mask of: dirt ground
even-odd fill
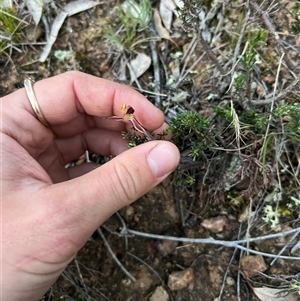
[[[204,159],[191,168],[197,181],[191,186],[174,186],[169,178],[133,204],[112,217],[94,234],[43,300],[145,300],[158,301],[169,300],[226,301],[245,300],[254,301],[283,300],[300,301],[299,295],[289,292],[292,279],[300,281],[300,261],[279,258],[273,263],[274,258],[263,255],[265,269],[260,266],[259,259],[255,257],[253,265],[242,266],[241,258],[249,254],[240,248],[225,245],[227,241],[236,241],[248,237],[257,237],[300,228],[300,212],[294,212],[292,217],[285,217],[279,227],[274,230],[262,220],[262,203],[273,190],[272,184],[266,187],[253,156],[239,157],[231,152],[213,152],[210,166]],[[116,71],[120,66],[123,52],[118,52],[109,45],[104,37],[104,27],[118,28],[119,21],[116,17],[117,1],[106,1],[94,8],[67,18],[48,58],[45,63],[35,62],[44,47],[34,44],[21,47],[22,52],[13,52],[9,61],[6,56],[0,56],[0,97],[21,88],[25,77],[31,76],[38,80],[59,74],[69,70],[78,70],[97,76],[131,85],[136,88],[136,83],[130,83],[128,75],[126,80],[121,80]],[[218,82],[210,82],[214,63],[207,53],[199,63],[193,64],[205,52],[201,43],[196,43],[188,65],[194,70],[182,82],[179,88],[167,88],[167,79],[162,74],[161,93],[171,95],[181,92],[187,92],[189,96],[176,105],[169,105],[170,98],[166,97],[163,102],[167,121],[174,111],[189,108],[214,119],[212,111],[217,103],[229,102],[224,92],[231,83],[226,81],[223,88]],[[191,43],[194,36],[173,23],[172,38],[176,44],[162,39],[155,41],[159,58],[165,65],[161,64],[161,74],[171,70],[178,61],[169,58],[180,51],[185,52]],[[252,250],[275,255],[283,251],[282,256],[300,257],[300,248],[292,253],[291,249],[299,239],[299,235],[291,239],[296,232],[285,236],[279,236],[272,239],[239,244]],[[287,33],[288,15],[287,11],[288,1],[280,0],[280,9],[276,9],[272,18],[278,31],[295,51],[289,54],[296,65],[300,62],[300,38]],[[142,237],[130,234],[130,230],[182,238],[211,238],[224,241],[224,244],[185,242]],[[275,77],[279,56],[271,38],[263,51],[269,70],[263,70],[263,77]],[[235,26],[241,6],[239,2],[226,1],[227,6],[225,27],[228,35],[230,26]],[[256,297],[253,288],[264,286],[280,289],[281,296]],[[220,63],[225,67],[228,53],[222,48],[224,44],[232,42],[225,38],[214,45]],[[139,80],[145,90],[150,90],[154,70],[152,66]],[[296,191],[300,196],[298,183],[286,175],[281,178],[288,191]],[[249,216],[243,219],[242,215],[248,207],[250,198],[253,203],[250,209],[260,212],[249,227]],[[60,60],[53,55],[56,50],[66,50],[74,52],[75,56],[67,60]],[[299,77],[299,72],[288,72],[286,66],[281,75],[289,84],[293,79],[292,73]],[[124,272],[113,257],[112,252],[126,270],[136,281],[131,280]],[[293,165],[299,168],[299,154],[292,154]],[[45,35],[34,31],[34,40],[43,41]],[[230,140],[231,134],[224,133],[223,141]],[[248,272],[262,268],[261,271],[249,276]],[[150,101],[155,102],[154,95],[146,93]],[[241,170],[230,173],[230,166]],[[26,34],[30,36],[32,28],[26,28]],[[229,191],[225,189],[224,183],[233,188]],[[247,201],[237,200],[241,194]],[[128,60],[134,55],[125,52]],[[142,50],[150,55],[148,46]],[[245,165],[235,163],[236,158]],[[276,64],[271,57],[276,55]],[[181,165],[187,166],[183,158]],[[111,249],[107,248],[103,236]],[[190,99],[198,99],[194,104]],[[183,272],[177,276],[173,272]],[[229,66],[225,72],[231,72]],[[155,0],[154,7],[159,5]],[[44,29],[41,23],[40,32]],[[206,220],[209,226],[202,223]]]

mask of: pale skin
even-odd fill
[[[38,300],[50,287],[94,231],[108,218],[119,209],[133,202],[167,177],[179,162],[179,153],[174,145],[166,141],[152,141],[128,150],[120,132],[130,128],[130,124],[102,118],[120,114],[121,104],[126,103],[134,108],[136,117],[149,131],[160,132],[166,128],[163,113],[157,109],[142,95],[128,87],[78,72],[69,72],[38,82],[34,84],[34,90],[40,106],[50,126],[46,128],[37,118],[23,88],[1,99],[1,235],[0,300],[26,300],[31,301]],[[71,169],[65,169],[65,164],[81,156],[87,150],[102,155],[117,155],[112,160],[98,168],[91,164],[83,164]]]

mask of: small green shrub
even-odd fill
[[[259,134],[263,135],[268,123],[267,115],[265,113],[258,111],[254,109],[250,109],[249,111],[242,111],[239,115],[239,120],[242,125],[243,123],[243,128],[249,129],[253,131],[257,134]],[[232,123],[233,119],[230,106],[226,106],[222,107],[216,107],[214,110],[218,116],[230,123]]]
[[[287,120],[284,124],[285,131],[288,137],[295,141],[299,143],[300,133],[300,104],[298,101],[297,103],[291,104],[287,104],[281,105],[274,110],[274,113],[275,117],[280,118],[284,118]]]
[[[290,24],[290,32],[295,35],[299,35],[300,33],[300,22],[299,18],[300,10],[300,3],[298,2],[297,4],[296,2],[291,11],[291,13],[293,20]]]
[[[244,66],[246,70],[252,70],[255,65],[261,62],[258,54],[256,50],[257,47],[261,45],[265,45],[268,34],[268,32],[260,29],[255,33],[249,31],[248,46],[248,47],[245,53],[241,58],[241,62],[243,66]]]
[[[300,295],[300,281],[295,279],[293,279],[290,284],[290,286],[291,290],[292,290]]]
[[[0,41],[0,55],[9,47],[21,41],[22,34],[21,29],[22,29],[21,25],[22,21],[21,20],[17,18],[17,11],[13,8],[0,8],[0,34],[2,37]]]
[[[209,120],[195,112],[188,111],[184,112],[178,113],[176,117],[171,120],[170,125],[170,129],[173,135],[172,140],[178,147],[181,152],[187,151],[189,158],[190,156],[194,162],[199,159],[204,155],[204,151],[214,144],[214,137]]]
[[[128,0],[122,5],[118,4],[118,18],[120,21],[122,26],[120,30],[116,33],[111,29],[105,28],[105,36],[108,41],[118,50],[123,50],[127,49],[132,51],[136,43],[138,38],[138,34],[146,30],[150,21],[152,17],[152,11],[151,4],[149,0],[141,0],[137,1],[133,0]]]

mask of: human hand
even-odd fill
[[[128,127],[125,123],[102,118],[120,114],[120,107],[125,103],[134,107],[136,116],[147,129],[160,132],[165,128],[163,113],[157,109],[140,94],[128,87],[78,72],[69,72],[35,83],[34,88],[35,94],[41,109],[50,126],[46,127],[37,119],[28,99],[25,89],[21,89],[1,99],[1,162],[2,234],[1,285],[0,292],[1,300],[37,300],[45,293],[95,230],[116,211],[134,201],[160,182],[175,168],[179,160],[179,153],[175,146],[165,141],[152,141],[128,150],[125,142],[120,133]],[[92,164],[85,164],[65,170],[65,164],[79,157],[86,150],[106,156],[118,155],[103,166],[95,169]]]

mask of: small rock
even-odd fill
[[[194,273],[192,268],[189,268],[182,271],[177,272],[173,272],[169,275],[168,282],[168,286],[172,291],[177,290],[178,290],[189,287],[189,286],[193,285],[194,279]]]
[[[267,268],[267,267],[262,256],[260,255],[258,255],[254,256],[250,255],[248,256],[244,256],[240,261],[241,268],[245,277],[246,278],[250,278],[260,274],[258,273],[260,272],[264,272]]]
[[[234,286],[236,283],[235,279],[229,276],[226,278],[226,284],[230,286]]]
[[[228,218],[225,216],[216,216],[218,217],[209,218],[202,221],[201,225],[206,229],[214,233],[219,233],[223,231],[224,227],[228,221]]]
[[[135,272],[131,274],[135,277],[136,280],[137,281],[133,282],[127,277],[123,279],[122,279],[121,283],[125,288],[140,292],[142,294],[143,294],[153,287],[157,285],[157,280],[156,276],[151,273],[150,272],[147,267],[143,266],[140,266],[139,271],[135,271]]]
[[[238,218],[238,222],[242,223],[246,222],[250,219],[251,215],[252,214],[250,205],[249,205],[245,207],[244,207],[240,214],[239,214]]]
[[[168,293],[166,291],[162,286],[158,286],[155,290],[151,297],[150,297],[149,301],[168,301],[169,299]]]
[[[133,220],[135,212],[134,208],[131,206],[127,206],[126,208],[125,215],[124,217],[127,223],[131,222]]]
[[[176,241],[165,240],[157,243],[157,249],[162,256],[164,257],[173,252],[174,249],[178,246],[178,242]]]

